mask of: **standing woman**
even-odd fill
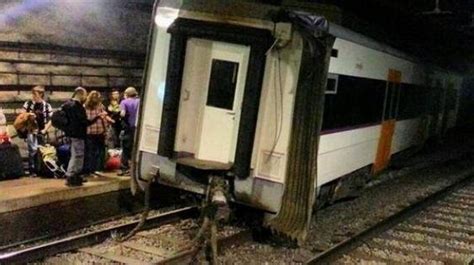
[[[87,128],[86,146],[86,150],[83,174],[90,174],[103,169],[103,164],[105,157],[105,141],[107,129],[107,122],[114,123],[114,121],[108,116],[100,116],[105,112],[105,108],[102,102],[101,94],[97,91],[91,91],[88,96],[84,106],[85,107],[88,120],[92,120],[96,119],[96,121]]]
[[[110,129],[110,135],[109,135],[113,143],[108,147],[113,148],[120,148],[121,146],[120,142],[121,142],[119,137],[122,129],[120,111],[121,113],[120,104],[120,92],[115,89],[111,92],[109,100],[109,104],[107,108],[107,112],[111,118],[114,122]]]

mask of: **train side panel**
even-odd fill
[[[282,195],[286,172],[286,163],[292,123],[295,91],[298,83],[299,73],[302,51],[302,40],[298,33],[293,32],[293,38],[286,46],[278,51],[268,52],[261,99],[251,166],[252,170],[250,177],[244,180],[236,180],[235,184],[236,190],[236,197],[243,202],[250,203],[275,212],[279,209]]]
[[[338,57],[331,57],[329,72],[339,74],[386,81],[388,76],[388,69],[394,69],[402,72],[402,83],[424,84],[426,81],[426,67],[386,53],[366,47],[344,39],[337,38],[334,47],[338,52]]]
[[[151,46],[146,85],[145,94],[142,99],[142,117],[140,134],[137,145],[139,149],[139,153],[137,158],[140,162],[139,165],[140,179],[146,179],[157,172],[159,167],[160,176],[165,180],[169,181],[175,179],[176,172],[174,163],[163,157],[157,155],[162,116],[163,102],[168,64],[168,60],[171,35],[166,32],[170,23],[157,23],[154,30]],[[172,19],[165,15],[164,18]],[[143,185],[143,181],[138,183]]]

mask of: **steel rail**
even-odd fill
[[[448,196],[453,192],[474,182],[474,175],[471,173],[452,184],[407,207],[395,214],[359,233],[354,236],[339,243],[319,254],[307,261],[306,264],[330,264],[361,245],[368,240],[382,233],[399,224],[444,198]]]
[[[100,243],[111,237],[112,234],[116,233],[123,234],[127,233],[137,225],[140,220],[123,224],[80,235],[72,236],[67,238],[45,243],[41,245],[35,246],[20,250],[0,255],[0,264],[23,264],[61,253]],[[184,219],[197,217],[199,213],[198,208],[194,206],[190,206],[158,215],[148,219],[143,228],[144,229],[149,229],[157,227]]]

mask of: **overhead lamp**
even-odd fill
[[[178,18],[179,14],[179,9],[163,7],[162,8],[158,8],[157,13],[155,17],[155,22],[158,27],[164,28],[166,29],[173,24],[174,21]]]

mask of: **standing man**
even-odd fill
[[[72,99],[68,100],[62,107],[62,111],[64,111],[67,117],[68,125],[65,129],[65,135],[71,139],[71,155],[66,174],[67,179],[66,186],[81,186],[84,181],[80,175],[83,169],[84,161],[85,140],[87,135],[87,127],[92,124],[95,123],[98,118],[103,118],[107,115],[105,112],[98,115],[92,120],[88,120],[86,111],[83,105],[87,98],[87,90],[81,87],[75,89]]]
[[[130,161],[132,157],[133,145],[138,113],[138,109],[140,101],[138,97],[138,93],[134,87],[128,87],[125,91],[125,99],[121,102],[120,106],[121,110],[121,116],[123,119],[123,130],[122,147],[121,168],[122,172],[118,174],[121,176],[130,175]]]
[[[42,86],[35,86],[32,90],[32,99],[25,102],[23,106],[23,113],[29,113],[34,119],[37,127],[27,132],[26,140],[28,148],[29,160],[29,172],[32,177],[36,176],[35,159],[38,149],[38,145],[45,145],[44,136],[48,130],[51,126],[51,122],[52,110],[51,105],[44,100],[45,94],[45,88]]]

